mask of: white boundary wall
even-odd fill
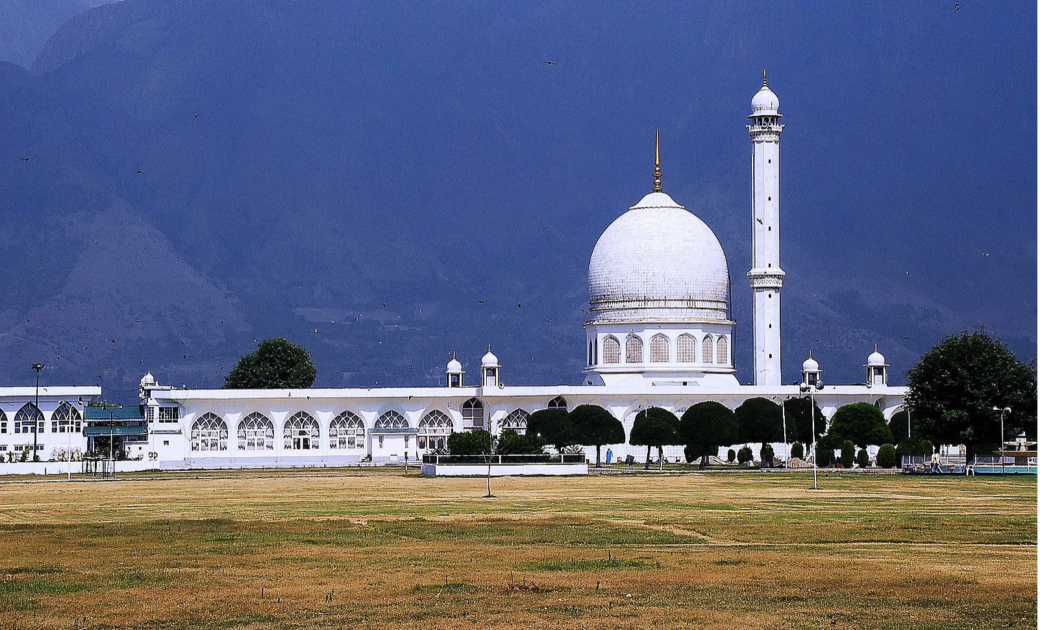
[[[491,476],[495,477],[510,476],[547,476],[588,475],[588,463],[503,464],[491,463]],[[421,470],[423,474],[434,476],[463,476],[484,477],[488,476],[488,464],[424,464]]]

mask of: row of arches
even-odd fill
[[[14,413],[11,429],[11,433],[44,433],[46,425],[44,414],[33,402],[27,402]],[[51,433],[57,433],[82,432],[82,414],[72,405],[63,401],[58,406],[51,414]],[[9,421],[6,413],[0,408],[0,433],[7,433]]]
[[[698,340],[693,334],[683,333],[676,338],[675,349],[675,362],[686,363],[718,364],[729,365],[728,342],[727,336],[706,334],[699,342],[700,352],[698,354]],[[649,363],[668,363],[672,361],[671,341],[666,335],[659,333],[650,338]],[[625,337],[624,350],[624,364],[641,364],[645,362],[643,339],[634,333]],[[622,346],[618,338],[613,335],[608,335],[602,341],[602,364],[621,364]],[[598,355],[595,340],[591,340],[589,351],[589,365],[597,364]]]
[[[241,418],[235,428],[237,451],[274,451],[277,433],[274,422],[263,413],[253,412]],[[191,450],[197,452],[228,451],[230,431],[226,421],[216,413],[206,412],[193,421],[190,431]],[[321,430],[319,422],[307,412],[300,411],[293,414],[282,423],[281,437],[283,450],[311,450],[320,448]],[[365,447],[366,427],[360,416],[348,410],[342,412],[330,421],[326,432],[329,448],[339,450],[360,449]],[[447,436],[456,430],[452,419],[442,410],[431,410],[424,415],[416,427],[417,444],[420,449],[446,448]],[[390,430],[411,428],[406,417],[396,410],[387,410],[373,422],[372,430]],[[463,404],[463,427],[483,427],[484,403],[474,398]],[[501,421],[501,428],[522,431],[526,429],[529,412],[516,408]],[[560,396],[548,402],[551,409],[567,409],[567,402]],[[481,425],[470,424],[479,412]]]

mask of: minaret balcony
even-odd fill
[[[785,274],[782,270],[774,268],[769,268],[765,269],[759,268],[748,272],[748,276],[750,283],[752,289],[779,289],[782,287]]]

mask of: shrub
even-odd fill
[[[449,435],[447,442],[447,446],[451,455],[477,455],[490,454],[492,451],[492,443],[491,434],[483,429],[470,432],[456,432]]]
[[[772,447],[768,444],[764,444],[760,452],[762,466],[768,466],[772,467],[774,465],[773,460],[775,455]]]
[[[834,450],[830,448],[820,448],[818,447],[816,452],[817,458],[817,467],[826,467],[831,466],[834,462]]]
[[[893,468],[897,466],[898,460],[895,447],[890,444],[885,444],[880,447],[876,457],[876,462],[879,467],[884,468]]]
[[[869,453],[864,449],[858,451],[856,458],[856,462],[860,468],[868,468],[870,463]]]
[[[752,461],[753,457],[751,449],[746,446],[740,449],[737,454],[737,459],[740,464],[745,464]]]
[[[804,459],[804,448],[802,444],[797,442],[792,445],[791,451],[791,458]]]
[[[736,454],[734,450],[732,449],[728,449],[727,455],[727,459],[728,463],[732,464],[736,459]]]
[[[841,463],[843,468],[851,468],[854,462],[855,456],[855,444],[850,440],[844,440],[841,445]]]

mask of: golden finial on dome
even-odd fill
[[[767,77],[766,68],[763,68],[763,86],[766,86],[767,84]]]
[[[656,133],[655,161],[654,180],[653,192],[662,192],[661,181],[660,155],[659,128]]]

